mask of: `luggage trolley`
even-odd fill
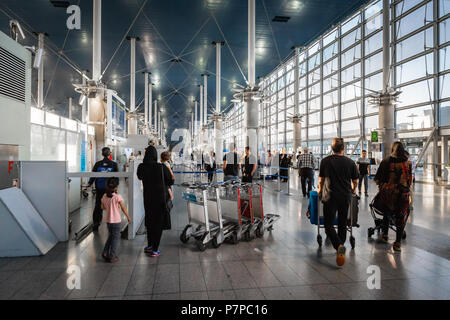
[[[249,240],[251,239],[250,232],[254,222],[251,198],[251,188],[247,185],[246,185],[232,181],[224,183],[220,193],[220,199],[223,218],[229,223],[235,225],[235,228],[230,238],[230,242],[234,244],[238,243],[242,239]]]
[[[389,215],[389,228],[395,232],[396,232],[396,227],[393,218],[392,214],[390,214],[388,208],[383,208],[383,205],[379,203],[379,193],[378,192],[369,205],[371,215],[374,221],[375,227],[368,227],[368,238],[372,237],[375,233],[380,234],[383,222],[383,217],[385,214]],[[402,240],[406,239],[406,231],[403,231]],[[410,211],[408,211],[408,216],[406,222],[409,218]]]
[[[281,216],[274,214],[265,214],[263,206],[263,198],[262,187],[260,184],[254,183],[251,187],[251,206],[253,213],[254,222],[253,223],[253,227],[249,235],[254,235],[259,238],[263,237],[265,230],[269,231],[273,231],[273,225]]]
[[[180,236],[180,240],[184,243],[187,243],[191,237],[195,238],[197,247],[200,251],[204,251],[208,243],[211,242],[213,247],[217,248],[228,238],[232,236],[235,226],[223,220],[221,210],[221,203],[219,195],[219,188],[200,184],[191,185],[183,194],[183,198],[187,201],[187,209],[189,222],[185,227]]]
[[[323,240],[319,229],[324,228],[323,205],[319,199],[317,191],[310,191],[310,201],[308,209],[307,215],[312,225],[317,225],[317,240],[319,247],[322,247]],[[352,196],[351,203],[349,209],[350,212],[347,218],[347,231],[350,232],[350,236],[349,241],[353,250],[355,247],[355,239],[352,231],[353,227],[359,227],[358,220],[358,209],[360,197],[354,194]],[[337,228],[337,217],[333,223]]]

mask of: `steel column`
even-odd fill
[[[42,109],[44,105],[44,96],[43,92],[44,80],[44,62],[43,53],[42,56],[40,60],[40,64],[38,70],[38,75],[37,96],[37,108],[38,108]],[[38,49],[40,50],[44,50],[44,41],[45,33],[39,33],[38,36]]]
[[[101,35],[102,27],[101,29],[102,21],[102,0],[93,0],[93,62],[92,75],[92,79],[96,82],[100,81],[101,77]]]

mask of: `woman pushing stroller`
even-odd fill
[[[412,167],[411,163],[408,159],[405,149],[402,143],[398,141],[392,144],[390,156],[384,159],[381,163],[375,176],[375,181],[379,188],[378,198],[379,206],[383,207],[383,218],[380,239],[383,243],[388,243],[388,232],[391,218],[396,227],[396,239],[393,245],[393,251],[401,251],[401,242],[404,230],[410,211],[410,189],[412,182]]]

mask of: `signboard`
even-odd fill
[[[378,142],[378,132],[376,131],[372,131],[371,134],[371,142]]]

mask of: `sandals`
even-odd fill
[[[397,252],[401,252],[401,244],[398,242],[394,242],[393,246],[393,250]]]

